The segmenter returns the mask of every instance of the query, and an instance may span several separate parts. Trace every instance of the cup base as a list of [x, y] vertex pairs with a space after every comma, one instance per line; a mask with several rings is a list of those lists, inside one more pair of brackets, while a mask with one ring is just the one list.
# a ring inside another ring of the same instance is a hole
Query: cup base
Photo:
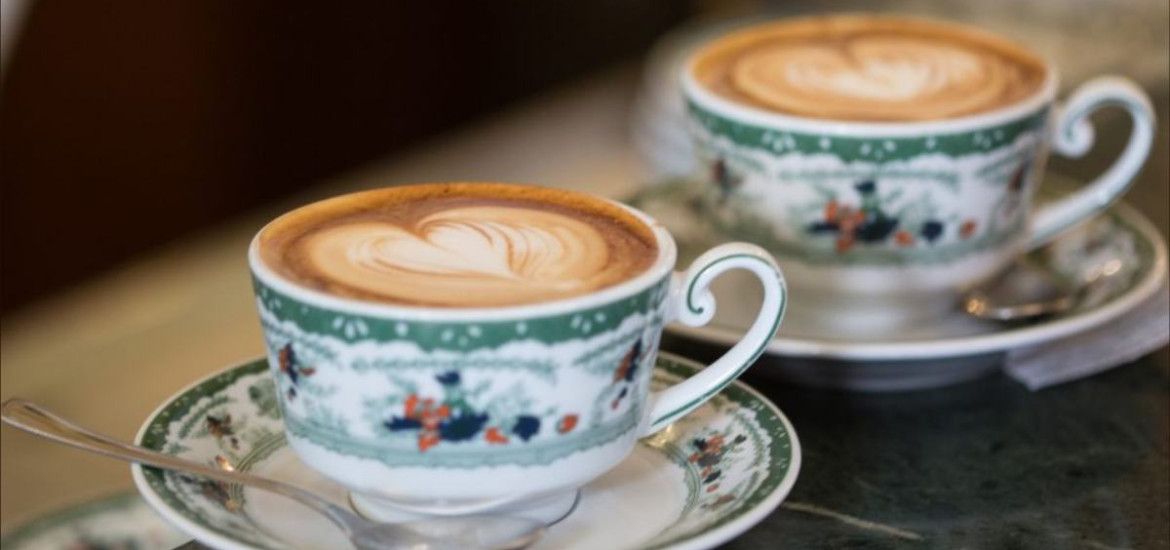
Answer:
[[[549, 525], [556, 523], [568, 516], [575, 509], [580, 497], [580, 489], [572, 490], [518, 500], [474, 512], [475, 514], [498, 515], [531, 519]], [[351, 492], [349, 498], [352, 507], [361, 515], [369, 519], [382, 522], [397, 523], [423, 519], [440, 515], [465, 515], [461, 513], [448, 514], [441, 511], [446, 503], [434, 502], [426, 505], [427, 512], [420, 511], [418, 506]]]

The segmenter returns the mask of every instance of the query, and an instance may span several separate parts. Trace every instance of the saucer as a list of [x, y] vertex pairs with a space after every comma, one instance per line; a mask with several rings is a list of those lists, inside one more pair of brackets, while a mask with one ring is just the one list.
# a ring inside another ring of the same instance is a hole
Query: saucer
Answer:
[[61, 509], [19, 526], [0, 537], [0, 547], [10, 550], [57, 548], [70, 549], [110, 548], [141, 549], [167, 549], [176, 547], [190, 538], [170, 527], [135, 493], [121, 493]]
[[[789, 422], [771, 402], [748, 386], [736, 381], [706, 404], [654, 436], [642, 440], [619, 466], [582, 488], [577, 506], [567, 517], [552, 526], [536, 548], [709, 548], [737, 536], [770, 514], [791, 490], [801, 465], [800, 445]], [[177, 393], [152, 414], [136, 437], [138, 444], [199, 462], [214, 463], [217, 455], [228, 459], [238, 469], [293, 483], [348, 507], [346, 490], [305, 466], [286, 444], [281, 416], [266, 361], [257, 359], [211, 376]], [[133, 465], [134, 481], [145, 499], [163, 517], [200, 542], [217, 548], [240, 549], [289, 547], [308, 548], [348, 547], [345, 537], [328, 521], [298, 503], [261, 491]], [[699, 364], [664, 352], [657, 359], [652, 386], [662, 388], [702, 369]]]
[[[1118, 272], [1107, 285], [1096, 289], [1082, 305], [1064, 314], [1024, 323], [1006, 324], [974, 320], [959, 310], [894, 333], [827, 333], [795, 307], [790, 309], [778, 333], [766, 350], [764, 361], [774, 373], [801, 383], [871, 391], [917, 389], [961, 382], [999, 368], [1007, 351], [1041, 344], [1103, 325], [1127, 312], [1151, 296], [1161, 286], [1167, 270], [1167, 248], [1158, 231], [1141, 213], [1119, 202], [1094, 219], [1060, 236], [1055, 242], [1029, 255], [1029, 260], [1060, 278], [1069, 279], [1106, 259], [1117, 259]], [[697, 214], [712, 190], [698, 179], [679, 179], [653, 184], [628, 201], [666, 225], [679, 243], [680, 266], [718, 242], [715, 231]], [[712, 286], [719, 305], [710, 324], [698, 328], [670, 325], [667, 332], [705, 343], [727, 346], [739, 341], [753, 318], [761, 297], [755, 286], [726, 276]], [[1058, 174], [1047, 174], [1038, 199], [1061, 196], [1081, 183]], [[792, 287], [796, 300], [801, 289]]]

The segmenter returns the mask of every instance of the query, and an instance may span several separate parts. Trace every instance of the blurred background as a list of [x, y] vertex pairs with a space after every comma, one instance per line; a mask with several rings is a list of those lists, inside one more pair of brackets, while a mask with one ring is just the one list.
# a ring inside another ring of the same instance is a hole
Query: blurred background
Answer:
[[[1154, 151], [1127, 199], [1168, 233], [1170, 4], [1167, 0], [878, 0], [867, 1], [517, 0], [498, 2], [85, 1], [0, 0], [3, 39], [0, 63], [0, 340], [2, 397], [21, 395], [128, 440], [146, 415], [175, 390], [231, 362], [263, 352], [244, 260], [246, 243], [261, 224], [283, 210], [312, 199], [364, 187], [453, 178], [502, 179], [582, 188], [620, 199], [663, 177], [690, 171], [689, 144], [679, 128], [680, 103], [674, 88], [677, 65], [691, 44], [714, 32], [763, 18], [833, 11], [879, 11], [928, 15], [973, 23], [1027, 44], [1057, 62], [1064, 92], [1096, 74], [1121, 74], [1136, 80], [1153, 98], [1160, 121]], [[130, 486], [125, 465], [47, 444], [5, 428], [0, 459], [0, 523], [8, 526], [63, 504]], [[1098, 144], [1084, 160], [1051, 159], [1050, 168], [1084, 180], [1116, 158], [1130, 124], [1116, 112], [1096, 116]]]
[[[719, 20], [734, 22], [774, 14], [865, 8], [929, 14], [974, 21], [1025, 42], [1059, 61], [1066, 86], [1103, 72], [1123, 73], [1137, 79], [1153, 94], [1163, 115], [1167, 104], [1167, 2], [1163, 0], [986, 0], [979, 2], [761, 2], [675, 1], [348, 2], [338, 6], [292, 2], [67, 2], [4, 0], [4, 60], [0, 104], [0, 210], [3, 266], [0, 311], [5, 316], [29, 303], [257, 206], [294, 193], [335, 174], [355, 168], [604, 68], [627, 67], [631, 101], [639, 80], [631, 77], [655, 41], [673, 28], [677, 44]], [[1157, 155], [1150, 169], [1166, 174], [1166, 155]], [[1158, 150], [1166, 151], [1164, 132]]]

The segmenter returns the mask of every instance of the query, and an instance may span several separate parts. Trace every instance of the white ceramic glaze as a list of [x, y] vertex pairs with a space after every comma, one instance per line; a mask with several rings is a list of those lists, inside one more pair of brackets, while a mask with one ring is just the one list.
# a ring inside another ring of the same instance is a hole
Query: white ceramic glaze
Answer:
[[[590, 294], [539, 304], [490, 308], [432, 308], [375, 303], [324, 294], [286, 280], [265, 265], [254, 240], [249, 254], [260, 315], [290, 445], [305, 463], [353, 491], [353, 503], [369, 516], [392, 517], [397, 514], [468, 514], [528, 504], [551, 516], [562, 514], [573, 503], [572, 492], [616, 465], [631, 452], [638, 439], [652, 434], [691, 411], [724, 388], [762, 353], [779, 325], [786, 305], [784, 280], [771, 257], [758, 246], [739, 243], [720, 245], [696, 260], [685, 274], [671, 274], [676, 256], [675, 242], [662, 226], [644, 214], [623, 206], [653, 229], [659, 256], [647, 271], [623, 283]], [[716, 307], [707, 286], [721, 273], [742, 269], [760, 281], [764, 292], [758, 318], [725, 356], [694, 377], [658, 393], [649, 392], [649, 380], [663, 324], [672, 320], [696, 327], [709, 321]]]

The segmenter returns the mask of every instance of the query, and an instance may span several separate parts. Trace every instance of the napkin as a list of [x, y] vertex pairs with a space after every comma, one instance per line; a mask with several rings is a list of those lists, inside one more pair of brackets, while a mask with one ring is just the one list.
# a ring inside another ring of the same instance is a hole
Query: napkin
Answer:
[[1007, 374], [1033, 391], [1090, 376], [1135, 360], [1166, 345], [1170, 340], [1170, 287], [1165, 281], [1160, 290], [1138, 307], [1115, 320], [1094, 329], [1036, 346], [1015, 350], [1009, 353], [1004, 368]]

